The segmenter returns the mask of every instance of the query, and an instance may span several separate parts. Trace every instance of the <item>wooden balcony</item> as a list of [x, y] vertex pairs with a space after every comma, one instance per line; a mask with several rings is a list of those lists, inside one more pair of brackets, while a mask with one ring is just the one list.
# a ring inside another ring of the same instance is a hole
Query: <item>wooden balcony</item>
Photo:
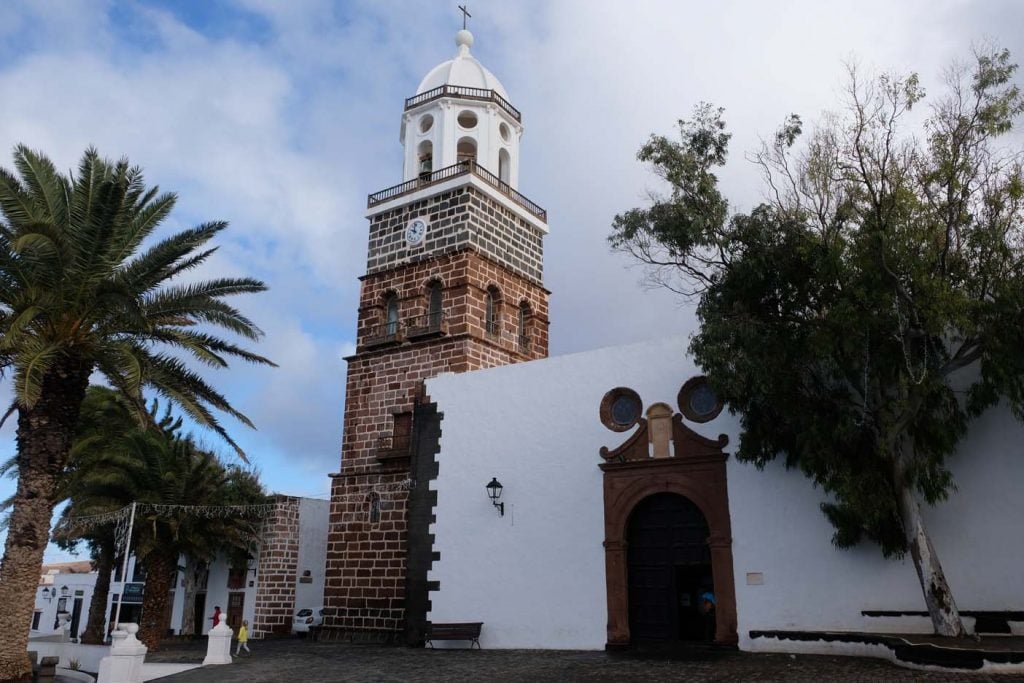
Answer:
[[377, 440], [375, 451], [375, 456], [378, 462], [385, 465], [392, 464], [405, 460], [411, 457], [411, 439], [409, 435], [401, 436], [388, 435], [381, 435]]

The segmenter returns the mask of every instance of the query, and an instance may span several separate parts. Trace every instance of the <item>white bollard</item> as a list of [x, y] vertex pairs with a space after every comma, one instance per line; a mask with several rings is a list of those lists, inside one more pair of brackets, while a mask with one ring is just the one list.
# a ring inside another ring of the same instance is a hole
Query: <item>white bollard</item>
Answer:
[[142, 667], [147, 649], [136, 637], [139, 627], [136, 623], [120, 623], [115, 631], [111, 633], [112, 643], [110, 649], [110, 654], [101, 660], [98, 674], [97, 683], [142, 683]]
[[203, 662], [203, 666], [210, 665], [232, 664], [232, 658], [230, 653], [233, 634], [233, 630], [227, 625], [225, 616], [222, 614], [220, 623], [208, 632], [208, 648], [207, 655]]

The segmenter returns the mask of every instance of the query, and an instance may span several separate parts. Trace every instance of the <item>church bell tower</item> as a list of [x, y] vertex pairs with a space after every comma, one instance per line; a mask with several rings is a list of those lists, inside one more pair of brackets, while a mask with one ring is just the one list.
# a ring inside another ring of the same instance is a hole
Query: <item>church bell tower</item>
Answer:
[[399, 137], [404, 150], [402, 183], [368, 195], [369, 232], [366, 271], [361, 280], [356, 351], [348, 360], [341, 468], [333, 477], [324, 602], [325, 633], [366, 634], [377, 640], [390, 640], [405, 629], [410, 545], [421, 555], [426, 533], [410, 533], [409, 510], [410, 490], [428, 489], [429, 481], [418, 481], [415, 407], [428, 399], [422, 395], [423, 380], [444, 372], [463, 372], [543, 358], [548, 354], [548, 292], [543, 285], [543, 238], [548, 233], [546, 211], [518, 192], [520, 139], [523, 133], [522, 117], [498, 79], [472, 56], [473, 35], [463, 28], [456, 36], [457, 55], [432, 69], [404, 104]]

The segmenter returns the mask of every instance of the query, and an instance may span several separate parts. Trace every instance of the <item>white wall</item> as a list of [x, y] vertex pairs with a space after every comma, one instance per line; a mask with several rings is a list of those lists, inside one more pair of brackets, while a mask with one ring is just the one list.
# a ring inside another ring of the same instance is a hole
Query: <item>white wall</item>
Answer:
[[[836, 550], [830, 543], [832, 528], [817, 507], [826, 498], [797, 472], [787, 472], [779, 465], [762, 471], [731, 461], [728, 469], [740, 640], [744, 649], [765, 649], [771, 645], [748, 638], [749, 631], [778, 629], [931, 632], [928, 618], [879, 619], [862, 617], [861, 610], [925, 610], [924, 601], [911, 558], [885, 561], [877, 547], [866, 543], [852, 550]], [[958, 489], [948, 501], [923, 513], [958, 607], [963, 610], [1024, 610], [1024, 590], [1021, 586], [1021, 569], [1024, 565], [1024, 452], [1024, 431], [1005, 408], [995, 409], [978, 420], [950, 463]], [[746, 585], [746, 572], [764, 572], [764, 585]]]
[[[301, 498], [299, 505], [300, 539], [298, 556], [294, 610], [307, 608], [316, 609], [322, 607], [325, 583], [326, 557], [330, 501], [306, 498]], [[308, 583], [303, 581], [305, 571], [310, 571]]]
[[[439, 494], [433, 531], [440, 556], [428, 578], [440, 581], [440, 592], [431, 593], [431, 621], [484, 621], [481, 642], [484, 647], [601, 649], [605, 646], [607, 621], [603, 539], [603, 495], [599, 448], [617, 446], [630, 435], [607, 430], [599, 420], [599, 404], [606, 391], [624, 385], [638, 391], [645, 408], [658, 401], [673, 405], [682, 382], [697, 373], [684, 355], [685, 339], [673, 338], [645, 344], [613, 348], [428, 380], [427, 391], [443, 413], [439, 477], [433, 485]], [[501, 519], [487, 497], [485, 486], [494, 476], [504, 485], [505, 517]], [[717, 426], [702, 431], [717, 434]]]
[[[674, 338], [428, 380], [427, 391], [443, 413], [439, 477], [432, 485], [438, 493], [434, 548], [441, 553], [428, 578], [440, 581], [440, 591], [431, 594], [433, 621], [484, 621], [481, 641], [486, 648], [604, 648], [607, 622], [603, 541], [603, 502], [599, 447], [620, 445], [631, 433], [612, 433], [599, 422], [598, 406], [606, 391], [621, 385], [635, 389], [646, 407], [661, 400], [676, 409], [676, 394], [685, 380], [700, 373], [685, 354], [686, 339]], [[740, 646], [748, 650], [769, 645], [749, 639], [749, 631], [783, 629], [846, 630], [930, 630], [928, 619], [879, 620], [862, 617], [861, 610], [924, 610], [924, 604], [911, 560], [885, 560], [875, 545], [840, 552], [829, 543], [833, 531], [818, 507], [825, 497], [801, 473], [770, 465], [764, 472], [730, 459], [727, 463]], [[959, 452], [971, 455], [950, 460], [959, 490], [949, 501], [924, 513], [960, 609], [1024, 609], [1021, 569], [1024, 565], [1024, 431], [1003, 408], [980, 418]], [[730, 454], [738, 444], [739, 420], [725, 412], [709, 424], [686, 424], [706, 437], [728, 434]], [[483, 488], [495, 476], [504, 486], [505, 518], [492, 508]], [[764, 585], [747, 585], [747, 572], [762, 572]]]

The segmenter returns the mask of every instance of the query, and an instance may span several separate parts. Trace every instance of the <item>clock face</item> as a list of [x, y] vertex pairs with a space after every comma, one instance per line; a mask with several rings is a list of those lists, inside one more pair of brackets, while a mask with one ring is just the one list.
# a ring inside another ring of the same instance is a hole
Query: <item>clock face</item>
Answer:
[[411, 220], [407, 225], [405, 232], [405, 238], [408, 245], [413, 246], [421, 244], [424, 240], [428, 225], [426, 219], [417, 217]]

